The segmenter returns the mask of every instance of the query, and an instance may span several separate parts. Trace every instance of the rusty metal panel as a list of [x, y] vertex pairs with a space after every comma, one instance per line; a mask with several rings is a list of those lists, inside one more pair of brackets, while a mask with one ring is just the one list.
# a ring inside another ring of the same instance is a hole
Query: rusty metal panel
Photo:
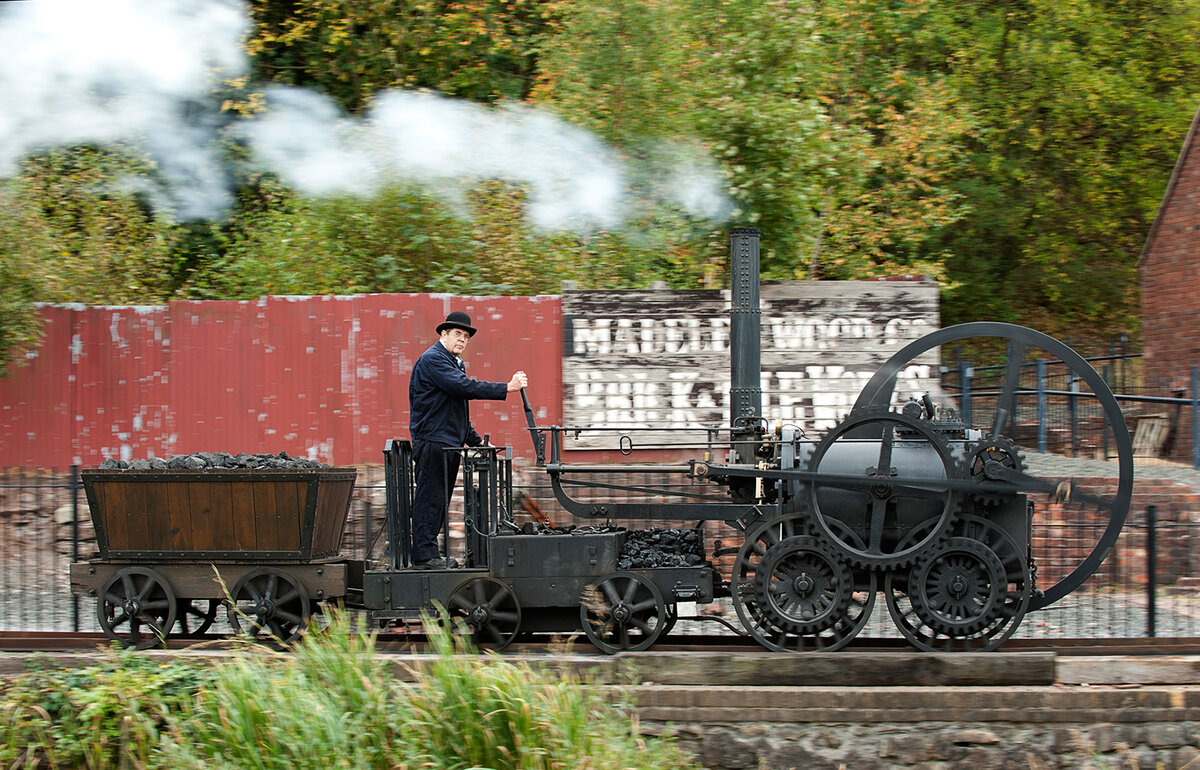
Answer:
[[[561, 315], [558, 297], [456, 297], [448, 295], [389, 294], [356, 296], [353, 353], [342, 388], [354, 394], [357, 419], [355, 461], [378, 463], [386, 439], [409, 437], [408, 387], [410, 370], [419, 356], [437, 339], [436, 328], [453, 309], [469, 313], [478, 331], [464, 353], [468, 374], [476, 379], [506, 382], [517, 369], [525, 369], [530, 379], [528, 393], [538, 411], [538, 424], [553, 424], [561, 421]], [[520, 457], [532, 457], [532, 447], [525, 426], [520, 399], [513, 393], [504, 402], [476, 401], [471, 404], [472, 422], [481, 434], [489, 434], [493, 445], [512, 446]]]
[[172, 331], [170, 397], [178, 426], [167, 454], [203, 451], [222, 451], [256, 453], [281, 450], [265, 445], [263, 437], [265, 417], [261, 410], [261, 401], [265, 339], [259, 328], [266, 315], [264, 303], [239, 301], [183, 301], [169, 303]]
[[170, 452], [174, 414], [168, 397], [170, 330], [166, 309], [163, 305], [142, 307], [92, 307], [76, 312], [73, 340], [75, 385], [71, 409], [75, 427], [75, 455], [81, 464], [92, 465], [106, 458], [129, 459], [152, 456], [164, 457]]
[[[47, 340], [26, 365], [0, 382], [0, 464], [15, 466], [93, 466], [104, 459], [137, 459], [203, 451], [287, 453], [340, 465], [378, 463], [385, 440], [408, 437], [408, 374], [417, 357], [436, 339], [435, 328], [451, 310], [466, 310], [481, 330], [465, 354], [472, 377], [506, 382], [518, 367], [530, 374], [529, 392], [541, 425], [561, 422], [561, 314], [558, 297], [455, 297], [448, 295], [362, 295], [350, 297], [270, 297], [255, 301], [179, 301], [156, 307], [43, 307]], [[495, 444], [513, 446], [520, 456], [532, 456], [519, 398], [511, 396], [504, 402], [473, 403], [472, 420]]]
[[0, 379], [0, 466], [17, 467], [65, 467], [80, 461], [72, 452], [72, 416], [71, 401], [73, 389], [72, 339], [75, 310], [64, 307], [42, 307], [40, 311], [43, 323], [44, 342], [41, 346], [27, 355], [24, 365], [13, 368], [8, 376]]

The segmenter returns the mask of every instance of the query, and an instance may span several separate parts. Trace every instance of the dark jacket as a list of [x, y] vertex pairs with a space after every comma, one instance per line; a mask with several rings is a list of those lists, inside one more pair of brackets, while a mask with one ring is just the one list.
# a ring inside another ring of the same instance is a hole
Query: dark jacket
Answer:
[[483, 440], [470, 424], [468, 403], [469, 399], [506, 400], [508, 383], [487, 382], [471, 379], [460, 366], [459, 359], [439, 342], [435, 343], [420, 356], [412, 370], [409, 389], [410, 409], [410, 434], [414, 441], [421, 440], [456, 446], [479, 446]]

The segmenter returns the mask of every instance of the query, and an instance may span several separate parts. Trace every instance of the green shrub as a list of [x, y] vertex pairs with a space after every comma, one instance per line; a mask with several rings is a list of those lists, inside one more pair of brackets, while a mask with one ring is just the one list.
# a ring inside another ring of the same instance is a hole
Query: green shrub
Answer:
[[50, 669], [35, 662], [35, 668], [27, 674], [0, 683], [0, 767], [98, 768], [147, 766], [165, 728], [206, 678], [206, 670], [191, 664], [173, 663], [165, 664], [137, 651], [108, 650], [95, 665], [69, 670]]

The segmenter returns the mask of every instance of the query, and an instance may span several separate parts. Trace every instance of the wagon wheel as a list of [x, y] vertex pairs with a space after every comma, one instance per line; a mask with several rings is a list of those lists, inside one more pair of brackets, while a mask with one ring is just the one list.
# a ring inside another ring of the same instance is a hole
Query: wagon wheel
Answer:
[[[1059, 341], [1026, 327], [994, 322], [976, 322], [941, 329], [905, 346], [882, 366], [864, 388], [851, 413], [888, 407], [897, 397], [897, 384], [909, 371], [918, 357], [944, 344], [971, 339], [994, 338], [1006, 345], [1007, 355], [998, 383], [994, 387], [982, 385], [971, 402], [971, 424], [980, 426], [987, 441], [1006, 441], [1005, 447], [1020, 448], [1020, 461], [991, 463], [974, 493], [989, 496], [1024, 493], [1038, 505], [1038, 517], [1055, 516], [1065, 527], [1082, 527], [1097, 519], [1103, 528], [1093, 548], [1075, 564], [1069, 563], [1049, 578], [1056, 582], [1035, 592], [1030, 601], [1029, 611], [1045, 608], [1082, 585], [1096, 570], [1116, 542], [1130, 508], [1134, 473], [1132, 444], [1121, 408], [1105, 381], [1084, 358]], [[1069, 453], [1104, 450], [1117, 458], [1116, 473], [1119, 477], [1115, 492], [1101, 496], [1080, 491], [1073, 481], [1036, 468], [1053, 468], [1056, 459], [1050, 451], [1053, 444], [1064, 444]], [[1054, 399], [1094, 426], [1092, 444], [1075, 434], [1058, 436], [1042, 417], [1047, 401]], [[1039, 358], [1063, 372], [1068, 384], [1050, 390], [1039, 404], [1037, 391], [1022, 382], [1022, 363]], [[1048, 451], [1044, 456], [1036, 451], [1044, 444]], [[1034, 560], [1038, 557], [1035, 537]]]
[[471, 632], [476, 645], [498, 650], [502, 649], [512, 642], [519, 630], [521, 619], [521, 612], [518, 600], [511, 587], [496, 579], [489, 577], [478, 577], [461, 584], [451, 594], [446, 605], [451, 622], [461, 620]]
[[[756, 525], [749, 533], [733, 567], [735, 608], [743, 625], [754, 639], [769, 649], [788, 652], [831, 651], [839, 649], [851, 641], [865, 625], [873, 607], [877, 582], [871, 572], [853, 569], [842, 556], [808, 533], [804, 516], [789, 514]], [[839, 534], [854, 543], [853, 535], [839, 530]]]
[[307, 625], [310, 617], [310, 604], [306, 589], [296, 578], [285, 570], [265, 568], [246, 574], [237, 583], [232, 593], [232, 603], [228, 610], [228, 619], [235, 632], [256, 639], [270, 639], [284, 645], [297, 639]]
[[152, 569], [140, 567], [126, 567], [105, 581], [97, 600], [97, 616], [99, 624], [108, 638], [121, 642], [124, 646], [137, 649], [145, 649], [161, 644], [175, 622], [176, 602], [174, 591], [164, 577]]
[[[804, 494], [816, 535], [856, 566], [872, 569], [890, 569], [911, 564], [943, 538], [960, 509], [962, 472], [946, 441], [929, 423], [884, 409], [858, 410], [828, 433], [814, 449], [808, 464], [811, 479]], [[936, 526], [922, 539], [906, 541], [896, 533], [904, 532], [906, 519], [922, 518], [930, 510], [937, 510]], [[898, 445], [916, 441], [929, 452], [918, 456], [898, 450]], [[896, 467], [903, 459], [907, 467]]]
[[176, 611], [177, 627], [171, 634], [189, 638], [200, 637], [210, 629], [215, 620], [221, 601], [212, 599], [178, 599]]
[[653, 582], [635, 572], [618, 571], [605, 576], [586, 588], [581, 599], [580, 615], [585, 636], [599, 649], [610, 654], [622, 651], [639, 651], [647, 649], [655, 643], [665, 630], [669, 619], [669, 613], [660, 590]]
[[1009, 534], [989, 520], [975, 516], [964, 516], [956, 525], [954, 535], [923, 560], [906, 572], [890, 574], [885, 582], [885, 594], [892, 619], [905, 638], [919, 649], [930, 651], [988, 651], [996, 649], [1014, 633], [1028, 610], [1031, 594], [1030, 570], [1023, 551]]

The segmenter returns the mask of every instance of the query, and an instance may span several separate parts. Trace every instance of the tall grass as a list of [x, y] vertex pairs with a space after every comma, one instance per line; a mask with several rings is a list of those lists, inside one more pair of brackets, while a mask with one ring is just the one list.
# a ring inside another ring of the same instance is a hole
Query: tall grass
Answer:
[[428, 623], [433, 655], [410, 672], [411, 683], [392, 677], [387, 659], [375, 654], [375, 637], [345, 615], [334, 612], [328, 630], [302, 638], [290, 655], [259, 650], [241, 653], [218, 667], [211, 685], [200, 690], [191, 706], [174, 721], [153, 760], [172, 768], [398, 768], [528, 770], [598, 770], [690, 768], [687, 757], [669, 740], [639, 738], [628, 700], [593, 687], [570, 673], [554, 672], [474, 652], [464, 634], [454, 635], [436, 623]]
[[344, 768], [544, 770], [660, 770], [693, 767], [682, 751], [666, 739], [638, 737], [628, 694], [596, 688], [574, 675], [475, 653], [464, 634], [454, 635], [436, 623], [428, 623], [432, 649], [403, 681], [394, 676], [387, 656], [376, 655], [375, 635], [344, 613], [332, 613], [329, 628], [308, 633], [287, 653], [247, 643], [211, 664], [169, 662], [138, 652], [113, 650], [93, 665], [71, 671], [43, 669], [0, 683], [0, 768]]

